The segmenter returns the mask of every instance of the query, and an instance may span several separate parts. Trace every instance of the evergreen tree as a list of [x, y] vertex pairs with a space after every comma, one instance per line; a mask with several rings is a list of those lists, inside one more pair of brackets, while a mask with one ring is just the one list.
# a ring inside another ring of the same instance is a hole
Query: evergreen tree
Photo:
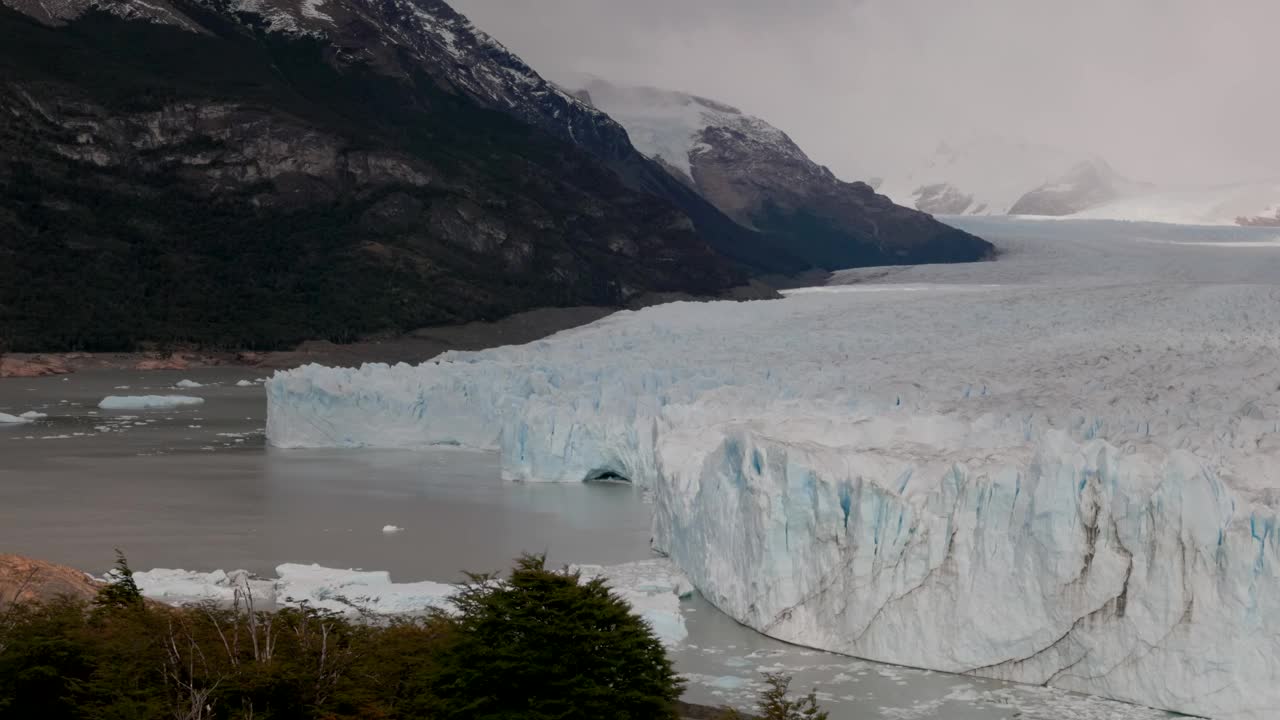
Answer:
[[100, 589], [94, 601], [94, 605], [101, 609], [118, 608], [122, 609], [143, 607], [143, 597], [134, 579], [132, 571], [123, 552], [117, 548], [115, 552], [117, 558], [115, 568], [109, 573], [110, 579], [108, 583]]
[[444, 717], [480, 720], [594, 720], [605, 717], [620, 720], [650, 720], [674, 717], [674, 703], [684, 688], [650, 627], [599, 579], [584, 582], [577, 573], [547, 571], [544, 556], [523, 556], [507, 580], [491, 575], [473, 576], [456, 598], [458, 634], [444, 654], [438, 694], [444, 706]]

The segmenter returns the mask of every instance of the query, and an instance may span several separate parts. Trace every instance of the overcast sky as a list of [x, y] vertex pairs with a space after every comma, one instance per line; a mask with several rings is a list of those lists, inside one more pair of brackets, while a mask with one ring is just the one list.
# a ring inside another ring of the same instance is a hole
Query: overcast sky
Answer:
[[731, 103], [784, 129], [814, 158], [847, 179], [891, 172], [945, 140], [961, 140], [974, 134], [996, 135], [1102, 155], [1122, 172], [1142, 179], [1171, 182], [1219, 182], [1280, 176], [1280, 0], [594, 0], [453, 0], [453, 5], [551, 79], [564, 71], [593, 73], [614, 81], [689, 91]]

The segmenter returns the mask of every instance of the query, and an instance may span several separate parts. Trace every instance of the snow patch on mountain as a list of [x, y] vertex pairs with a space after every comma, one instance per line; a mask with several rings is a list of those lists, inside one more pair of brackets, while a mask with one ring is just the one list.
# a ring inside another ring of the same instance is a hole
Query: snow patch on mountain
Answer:
[[627, 87], [613, 84], [595, 76], [565, 76], [560, 84], [573, 89], [577, 97], [585, 99], [623, 125], [636, 149], [647, 156], [657, 159], [678, 170], [688, 178], [693, 178], [692, 156], [707, 149], [702, 135], [709, 128], [723, 128], [745, 134], [760, 143], [775, 149], [789, 152], [794, 145], [782, 131], [762, 120], [723, 103], [686, 93], [647, 87]]

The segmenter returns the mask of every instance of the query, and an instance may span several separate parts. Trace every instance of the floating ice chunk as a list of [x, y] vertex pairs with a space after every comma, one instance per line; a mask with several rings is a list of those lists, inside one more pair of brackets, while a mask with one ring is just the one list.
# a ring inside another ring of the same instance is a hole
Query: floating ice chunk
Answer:
[[144, 596], [170, 604], [181, 604], [207, 601], [228, 604], [234, 600], [237, 592], [251, 591], [260, 609], [273, 605], [296, 605], [304, 603], [311, 607], [353, 614], [361, 610], [385, 615], [421, 613], [430, 609], [450, 609], [449, 598], [456, 590], [454, 586], [437, 582], [393, 583], [388, 573], [324, 568], [317, 565], [282, 564], [276, 568], [277, 579], [259, 578], [241, 570], [228, 573], [224, 571], [195, 572], [178, 569], [158, 569], [135, 573], [134, 578]]
[[220, 570], [209, 572], [194, 572], [181, 569], [155, 569], [134, 573], [134, 581], [145, 597], [169, 604], [180, 604], [210, 601], [222, 604], [228, 604], [234, 601], [237, 589], [252, 592], [256, 602], [265, 603], [259, 609], [266, 609], [275, 599], [274, 581], [258, 579], [241, 569], [230, 573]]
[[19, 415], [19, 417], [24, 419], [31, 420], [42, 419], [47, 417], [47, 414], [35, 411], [28, 411]]
[[251, 387], [255, 385], [255, 382], [245, 379], [243, 379], [236, 382], [235, 385], [238, 387]]
[[108, 396], [99, 403], [98, 408], [112, 410], [129, 410], [166, 409], [203, 404], [205, 399], [197, 397], [172, 395], [163, 396], [150, 395], [146, 396]]
[[176, 382], [175, 387], [187, 389], [200, 388], [205, 386], [200, 383], [187, 379]]
[[720, 676], [712, 679], [706, 683], [708, 686], [725, 690], [736, 690], [748, 687], [752, 684], [752, 680], [748, 678], [744, 678], [736, 676]]
[[0, 413], [0, 424], [18, 424], [27, 423], [31, 421], [30, 419], [5, 413]]
[[280, 600], [290, 603], [305, 601], [309, 606], [342, 612], [352, 611], [354, 606], [379, 614], [407, 614], [420, 613], [430, 609], [449, 610], [452, 606], [448, 600], [456, 590], [455, 586], [437, 582], [393, 583], [388, 572], [378, 571], [335, 570], [314, 565], [283, 564], [277, 567], [278, 579], [275, 592]]
[[385, 525], [382, 529], [383, 534], [394, 534], [403, 532], [404, 528], [399, 527], [395, 525]]

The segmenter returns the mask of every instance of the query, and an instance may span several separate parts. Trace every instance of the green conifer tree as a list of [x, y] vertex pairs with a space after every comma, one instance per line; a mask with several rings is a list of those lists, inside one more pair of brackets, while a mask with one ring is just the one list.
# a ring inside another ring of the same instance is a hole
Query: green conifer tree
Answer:
[[93, 604], [98, 608], [103, 609], [119, 608], [123, 609], [143, 607], [143, 596], [134, 579], [132, 571], [123, 552], [117, 548], [115, 552], [117, 558], [114, 569], [109, 573], [110, 579], [107, 584], [99, 590]]
[[507, 580], [491, 575], [472, 576], [454, 601], [458, 611], [456, 641], [445, 653], [438, 694], [444, 705], [444, 717], [483, 720], [593, 720], [604, 717], [619, 720], [654, 720], [674, 717], [674, 703], [684, 689], [653, 630], [600, 580], [583, 581], [578, 574], [546, 570], [544, 556], [523, 556]]

